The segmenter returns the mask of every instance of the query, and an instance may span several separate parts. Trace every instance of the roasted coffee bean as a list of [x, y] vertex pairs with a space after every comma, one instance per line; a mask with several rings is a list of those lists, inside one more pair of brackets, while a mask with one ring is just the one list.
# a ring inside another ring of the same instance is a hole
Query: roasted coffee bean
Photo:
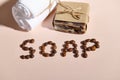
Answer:
[[56, 44], [54, 43], [50, 44], [53, 46], [56, 46]]
[[49, 54], [50, 57], [52, 57], [56, 54]]
[[28, 51], [30, 49], [28, 47], [24, 47], [22, 48], [24, 51]]
[[63, 52], [59, 54], [62, 56], [63, 57], [67, 56], [66, 55], [66, 53]]
[[25, 40], [25, 42], [24, 40], [22, 44], [25, 45], [30, 42], [28, 41], [30, 40]]
[[89, 47], [85, 49], [87, 50], [85, 51], [91, 51], [91, 47]]
[[72, 40], [71, 39], [70, 44], [75, 44], [75, 42], [76, 41]]
[[91, 48], [91, 51], [95, 51], [97, 49], [95, 48], [97, 47], [93, 46], [89, 48]]
[[96, 41], [95, 44], [99, 44], [99, 41]]
[[45, 52], [41, 50], [39, 53], [40, 54], [46, 53]]
[[21, 48], [25, 47], [22, 43], [20, 46]]
[[37, 51], [34, 49], [30, 51], [30, 54], [33, 54]]
[[29, 51], [33, 50], [33, 48], [31, 47], [29, 47]]
[[90, 42], [90, 39], [87, 39], [84, 41], [89, 42]]
[[70, 43], [70, 41], [66, 41], [63, 43], [68, 44]]
[[21, 59], [25, 59], [25, 56], [23, 55], [20, 56]]
[[84, 58], [87, 58], [88, 57], [87, 53], [83, 53], [80, 55]]
[[44, 50], [45, 50], [45, 46], [40, 46], [39, 49]]
[[99, 44], [97, 44], [93, 45], [97, 48], [100, 48]]
[[73, 53], [78, 54], [80, 52], [77, 50], [73, 50]]
[[87, 48], [86, 45], [83, 45], [79, 47], [82, 49], [86, 49]]
[[96, 42], [96, 39], [91, 39], [90, 42]]
[[29, 55], [29, 58], [34, 58], [34, 55]]
[[58, 52], [55, 50], [51, 50], [51, 54], [52, 53], [54, 54]]
[[73, 47], [76, 48], [77, 48], [77, 44], [73, 44]]
[[35, 40], [34, 39], [30, 39], [29, 41], [30, 43], [34, 43]]
[[47, 46], [48, 43], [43, 43], [43, 46]]
[[49, 57], [49, 55], [50, 54], [46, 53], [41, 54], [45, 57]]
[[30, 58], [29, 55], [25, 55], [25, 59], [29, 59]]
[[52, 46], [51, 49], [57, 49], [57, 48], [56, 44], [55, 46]]
[[70, 46], [68, 44], [64, 44], [63, 46], [64, 48], [68, 48]]
[[82, 52], [85, 53], [86, 53], [86, 49], [83, 49]]
[[52, 44], [52, 41], [48, 41], [47, 44]]
[[73, 55], [75, 58], [80, 57], [78, 56], [80, 55], [77, 54]]
[[88, 44], [87, 43], [86, 41], [81, 41], [80, 43], [84, 45]]
[[61, 49], [61, 51], [66, 52], [67, 52], [67, 49], [63, 49], [65, 48]]
[[67, 49], [68, 52], [72, 52], [73, 50], [73, 48], [71, 48]]

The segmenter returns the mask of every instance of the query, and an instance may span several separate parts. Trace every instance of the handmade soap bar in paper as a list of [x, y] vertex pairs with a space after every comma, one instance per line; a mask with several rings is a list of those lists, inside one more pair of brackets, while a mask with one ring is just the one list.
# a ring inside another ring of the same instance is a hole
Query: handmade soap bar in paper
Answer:
[[13, 16], [16, 21], [21, 28], [25, 30], [29, 30], [28, 31], [35, 27], [46, 18], [55, 7], [57, 3], [57, 1], [55, 0], [18, 0], [18, 2], [13, 6], [12, 11]]
[[60, 31], [74, 33], [78, 34], [82, 34], [86, 32], [87, 28], [87, 24], [89, 20], [89, 5], [88, 3], [74, 2], [60, 2], [62, 3], [58, 4], [56, 14], [53, 21], [53, 25], [55, 30], [59, 30]]

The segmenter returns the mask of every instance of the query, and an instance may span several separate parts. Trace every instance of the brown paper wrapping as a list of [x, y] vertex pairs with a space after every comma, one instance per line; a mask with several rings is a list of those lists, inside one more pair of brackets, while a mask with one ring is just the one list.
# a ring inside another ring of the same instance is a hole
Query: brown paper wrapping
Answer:
[[85, 23], [87, 24], [89, 21], [89, 4], [88, 3], [74, 2], [61, 2], [61, 5], [62, 3], [65, 7], [65, 5], [70, 6], [73, 10], [74, 8], [75, 13], [76, 11], [82, 14], [80, 14], [80, 19], [76, 20], [78, 19], [73, 18], [71, 14], [67, 13], [60, 14], [58, 13], [57, 15], [57, 12], [60, 12], [65, 10], [65, 8], [58, 4], [57, 7], [56, 15], [54, 19], [54, 20], [65, 21], [72, 22]]

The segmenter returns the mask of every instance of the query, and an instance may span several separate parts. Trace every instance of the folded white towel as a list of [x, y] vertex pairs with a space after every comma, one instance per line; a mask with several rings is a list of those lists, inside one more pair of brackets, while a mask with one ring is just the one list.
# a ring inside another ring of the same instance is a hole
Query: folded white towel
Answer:
[[[57, 5], [57, 1], [55, 0], [51, 0], [52, 1], [50, 2], [50, 0], [19, 0], [18, 1], [12, 8], [12, 13], [14, 18], [18, 24], [21, 28], [28, 31], [35, 27], [46, 18], [49, 14], [55, 7]], [[51, 7], [50, 8], [46, 8], [48, 7], [50, 3], [52, 4], [51, 5]]]

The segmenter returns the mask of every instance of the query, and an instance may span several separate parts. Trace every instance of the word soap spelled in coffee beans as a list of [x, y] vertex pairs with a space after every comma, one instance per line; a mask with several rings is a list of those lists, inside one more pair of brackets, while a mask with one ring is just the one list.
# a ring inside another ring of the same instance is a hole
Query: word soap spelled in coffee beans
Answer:
[[[99, 41], [97, 41], [97, 40], [93, 38], [94, 39], [87, 39], [80, 42], [81, 46], [80, 47], [82, 50], [82, 54], [80, 55], [84, 58], [87, 58], [88, 56], [87, 51], [94, 51], [98, 48], [100, 48]], [[44, 43], [39, 47], [40, 51], [39, 53], [44, 57], [54, 57], [57, 52], [57, 47], [56, 43], [52, 41], [49, 41]], [[72, 52], [73, 53], [73, 57], [78, 58], [79, 56], [79, 52], [77, 48], [78, 46], [75, 41], [76, 40], [72, 40], [68, 41], [65, 41], [63, 45], [63, 49], [62, 47], [60, 55], [63, 57], [66, 57], [67, 53], [66, 55], [67, 52]], [[21, 55], [20, 58], [23, 59], [27, 59], [34, 58], [34, 53], [37, 51], [31, 47], [29, 47], [25, 46], [29, 43], [30, 44], [32, 44], [36, 41], [33, 39], [27, 39], [29, 40], [24, 40], [20, 46], [22, 49], [22, 50], [27, 51], [29, 51], [29, 55]], [[48, 45], [52, 47], [50, 47], [50, 52], [46, 52], [46, 50], [45, 52], [46, 48]], [[88, 45], [87, 47], [88, 43], [93, 43], [93, 45], [88, 47]], [[70, 46], [71, 44], [72, 48]]]

